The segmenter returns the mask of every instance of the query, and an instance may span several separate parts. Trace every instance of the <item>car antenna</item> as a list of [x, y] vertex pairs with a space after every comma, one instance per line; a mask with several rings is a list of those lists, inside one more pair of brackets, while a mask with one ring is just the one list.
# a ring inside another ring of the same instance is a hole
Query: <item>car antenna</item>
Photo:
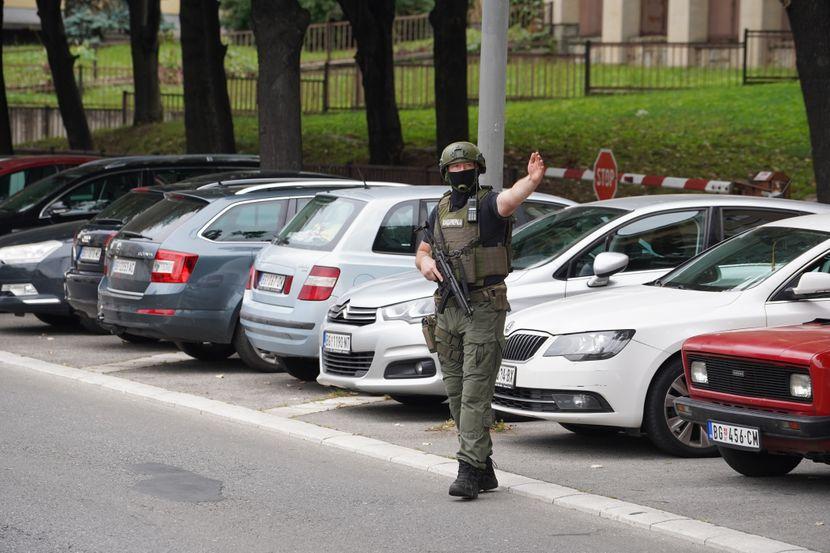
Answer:
[[368, 184], [359, 167], [355, 166], [356, 171], [357, 170], [360, 180], [362, 180], [363, 181], [364, 189], [369, 189]]

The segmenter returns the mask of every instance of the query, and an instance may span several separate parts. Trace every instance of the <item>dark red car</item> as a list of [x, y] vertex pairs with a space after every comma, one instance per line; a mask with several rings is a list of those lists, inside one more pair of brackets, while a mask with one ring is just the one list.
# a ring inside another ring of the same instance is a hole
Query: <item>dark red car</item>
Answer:
[[0, 158], [0, 202], [34, 182], [63, 170], [97, 159], [97, 157], [85, 155], [32, 155], [28, 156], [15, 156]]
[[684, 343], [682, 353], [690, 397], [677, 399], [674, 404], [681, 418], [701, 424], [708, 430], [709, 440], [717, 446], [726, 462], [736, 471], [747, 476], [781, 476], [793, 470], [803, 458], [830, 464], [830, 320], [818, 319], [801, 325], [708, 334], [691, 338]]

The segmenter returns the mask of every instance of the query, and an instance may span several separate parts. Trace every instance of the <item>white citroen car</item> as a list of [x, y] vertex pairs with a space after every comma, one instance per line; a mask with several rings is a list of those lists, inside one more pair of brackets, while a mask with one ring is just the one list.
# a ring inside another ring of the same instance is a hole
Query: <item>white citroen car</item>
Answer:
[[[656, 446], [668, 453], [684, 456], [708, 455], [716, 452], [703, 428], [678, 418], [673, 400], [688, 394], [679, 351], [684, 340], [694, 335], [736, 329], [801, 323], [830, 316], [830, 274], [818, 276], [825, 286], [823, 295], [815, 296], [810, 284], [816, 280], [816, 273], [830, 273], [830, 215], [824, 214], [787, 219], [760, 226], [714, 247], [652, 283], [537, 305], [507, 318], [507, 340], [497, 381], [494, 407], [504, 412], [556, 421], [576, 433], [626, 429], [645, 432]], [[751, 389], [764, 386], [766, 382], [741, 380], [744, 374], [734, 371], [735, 384]], [[799, 281], [807, 273], [807, 283]]]
[[[573, 206], [530, 223], [514, 231], [514, 271], [507, 279], [509, 300], [514, 312], [550, 300], [652, 281], [705, 249], [729, 237], [767, 222], [808, 213], [830, 212], [830, 206], [809, 202], [754, 197], [697, 195], [659, 195], [622, 198]], [[320, 331], [328, 336], [348, 336], [349, 350], [323, 352], [318, 380], [322, 384], [370, 393], [387, 394], [404, 403], [425, 404], [443, 401], [446, 396], [437, 357], [427, 351], [421, 331], [420, 319], [434, 310], [432, 296], [436, 286], [411, 268], [407, 273], [373, 282], [344, 293], [332, 307]], [[370, 321], [361, 315], [369, 313]]]

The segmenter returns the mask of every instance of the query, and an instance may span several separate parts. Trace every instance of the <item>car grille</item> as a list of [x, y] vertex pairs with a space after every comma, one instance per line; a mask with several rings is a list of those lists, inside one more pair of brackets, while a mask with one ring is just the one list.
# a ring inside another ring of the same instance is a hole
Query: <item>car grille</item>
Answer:
[[519, 333], [512, 335], [507, 339], [503, 353], [503, 359], [514, 361], [525, 361], [532, 357], [538, 350], [548, 337], [543, 335], [523, 334]]
[[352, 325], [362, 326], [375, 323], [376, 317], [377, 309], [373, 308], [364, 308], [351, 306], [348, 301], [343, 304], [333, 306], [329, 309], [327, 320], [333, 322]]
[[373, 360], [374, 352], [355, 352], [346, 354], [340, 353], [335, 353], [323, 351], [322, 358], [325, 372], [331, 374], [340, 376], [359, 377], [363, 376], [369, 369]]
[[790, 375], [794, 373], [809, 374], [808, 368], [790, 365], [777, 364], [750, 359], [702, 356], [698, 355], [688, 355], [688, 362], [701, 361], [706, 363], [708, 383], [704, 384], [696, 383], [691, 384], [696, 388], [741, 396], [776, 399], [804, 403], [810, 403], [812, 398], [795, 398], [789, 394], [789, 383]]

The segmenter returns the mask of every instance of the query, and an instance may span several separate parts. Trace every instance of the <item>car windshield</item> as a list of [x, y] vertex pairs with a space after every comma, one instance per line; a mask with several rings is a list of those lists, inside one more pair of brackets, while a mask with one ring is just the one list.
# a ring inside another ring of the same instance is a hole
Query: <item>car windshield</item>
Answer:
[[781, 268], [805, 252], [830, 238], [830, 233], [815, 230], [775, 227], [760, 227], [737, 236], [707, 251], [655, 282], [655, 285], [685, 289], [704, 291], [739, 291], [748, 289], [758, 285]]
[[33, 206], [54, 192], [59, 190], [68, 182], [75, 179], [79, 174], [71, 170], [49, 176], [36, 182], [13, 195], [0, 205], [0, 211], [15, 213], [25, 211]]
[[559, 255], [572, 244], [607, 223], [629, 212], [628, 211], [614, 208], [587, 206], [578, 206], [559, 211], [528, 224], [517, 230], [514, 234], [512, 240], [513, 260], [512, 264], [514, 269], [525, 269], [539, 264], [548, 262]]
[[313, 198], [283, 229], [273, 243], [283, 244], [302, 249], [327, 250], [332, 250], [341, 237], [353, 222], [365, 203], [347, 198], [319, 195]]
[[124, 225], [129, 222], [137, 215], [162, 200], [163, 196], [159, 193], [142, 190], [133, 190], [116, 200], [92, 219], [92, 223], [105, 221], [109, 224], [119, 222]]

